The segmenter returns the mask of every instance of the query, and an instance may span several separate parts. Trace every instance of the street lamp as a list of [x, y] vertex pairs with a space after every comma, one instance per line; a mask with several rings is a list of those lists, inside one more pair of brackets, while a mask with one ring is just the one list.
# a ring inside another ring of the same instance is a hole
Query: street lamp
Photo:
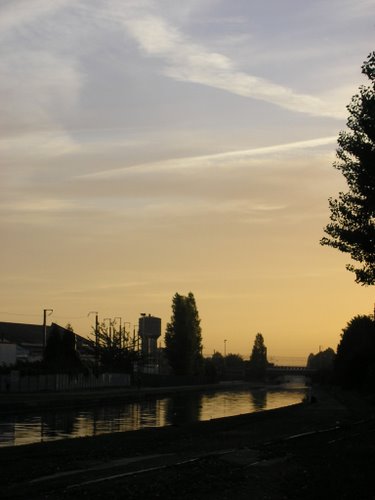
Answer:
[[226, 356], [226, 345], [227, 341], [225, 338], [224, 343], [224, 359]]

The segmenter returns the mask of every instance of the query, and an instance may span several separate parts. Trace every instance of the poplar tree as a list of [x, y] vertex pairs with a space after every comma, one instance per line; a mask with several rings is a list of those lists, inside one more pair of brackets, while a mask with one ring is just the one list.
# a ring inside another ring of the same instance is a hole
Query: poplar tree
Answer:
[[264, 339], [262, 333], [257, 333], [254, 342], [251, 355], [250, 357], [250, 361], [254, 366], [259, 367], [264, 367], [268, 365], [267, 356], [267, 349], [264, 343]]
[[251, 376], [256, 378], [260, 378], [264, 377], [266, 369], [268, 364], [267, 355], [267, 349], [264, 343], [264, 339], [262, 333], [257, 333], [255, 339], [252, 350], [250, 358], [249, 365]]
[[321, 244], [330, 246], [350, 255], [355, 264], [347, 264], [347, 269], [355, 274], [355, 281], [363, 285], [375, 285], [375, 279], [375, 52], [371, 52], [362, 67], [362, 72], [370, 79], [370, 85], [359, 87], [359, 93], [353, 96], [351, 102], [347, 107], [349, 114], [347, 125], [349, 130], [340, 132], [338, 139], [338, 148], [336, 154], [338, 161], [332, 165], [344, 175], [348, 188], [347, 193], [340, 192], [337, 199], [329, 198], [329, 205], [331, 213], [330, 218], [331, 222], [323, 229], [327, 235], [321, 239]]
[[165, 349], [168, 361], [175, 375], [194, 375], [199, 373], [202, 368], [202, 339], [199, 314], [193, 293], [190, 292], [186, 297], [176, 293], [172, 300], [172, 312], [171, 321], [166, 325], [165, 342]]

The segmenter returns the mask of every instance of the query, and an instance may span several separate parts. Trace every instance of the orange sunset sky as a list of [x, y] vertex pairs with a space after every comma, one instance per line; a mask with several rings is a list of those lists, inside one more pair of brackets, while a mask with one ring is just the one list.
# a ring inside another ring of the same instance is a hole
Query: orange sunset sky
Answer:
[[2, 56], [0, 60], [0, 191], [1, 256], [0, 321], [42, 323], [43, 307], [55, 310], [48, 320], [64, 325], [70, 322], [77, 333], [87, 337], [95, 319], [87, 313], [98, 310], [99, 318], [122, 317], [122, 322], [136, 323], [142, 311], [162, 318], [163, 330], [170, 317], [172, 295], [194, 292], [201, 319], [205, 356], [224, 349], [249, 356], [256, 332], [262, 332], [270, 356], [305, 356], [321, 348], [337, 347], [341, 330], [354, 315], [373, 313], [374, 291], [356, 284], [353, 275], [344, 269], [349, 257], [318, 244], [329, 218], [328, 198], [345, 189], [343, 176], [332, 167], [338, 132], [346, 127], [347, 105], [360, 84], [367, 83], [359, 69], [373, 47], [373, 1], [339, 0], [309, 2], [266, 0], [262, 2], [215, 0], [54, 0], [17, 0], [0, 4], [0, 32]]

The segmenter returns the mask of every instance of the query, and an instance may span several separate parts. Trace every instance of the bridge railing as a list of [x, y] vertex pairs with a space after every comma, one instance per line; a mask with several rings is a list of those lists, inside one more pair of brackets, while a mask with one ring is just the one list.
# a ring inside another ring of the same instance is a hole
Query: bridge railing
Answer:
[[272, 374], [285, 374], [306, 375], [306, 376], [314, 374], [317, 370], [309, 368], [305, 366], [281, 366], [273, 365], [275, 366], [271, 366], [267, 367], [267, 373]]
[[276, 365], [268, 367], [267, 366], [267, 371], [274, 371], [272, 370], [279, 371], [308, 371], [309, 369], [305, 366], [289, 366]]

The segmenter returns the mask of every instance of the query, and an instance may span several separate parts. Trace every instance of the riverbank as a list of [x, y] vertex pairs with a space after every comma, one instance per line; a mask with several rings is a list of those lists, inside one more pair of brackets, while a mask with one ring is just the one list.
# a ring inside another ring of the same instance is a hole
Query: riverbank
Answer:
[[335, 393], [316, 389], [316, 404], [296, 404], [290, 407], [187, 425], [137, 431], [0, 449], [0, 468], [2, 476], [2, 492], [4, 498], [53, 499], [120, 499], [162, 498], [166, 499], [260, 499], [343, 498], [358, 499], [373, 498], [372, 482], [375, 441], [374, 407], [365, 400], [352, 394], [340, 392]]

